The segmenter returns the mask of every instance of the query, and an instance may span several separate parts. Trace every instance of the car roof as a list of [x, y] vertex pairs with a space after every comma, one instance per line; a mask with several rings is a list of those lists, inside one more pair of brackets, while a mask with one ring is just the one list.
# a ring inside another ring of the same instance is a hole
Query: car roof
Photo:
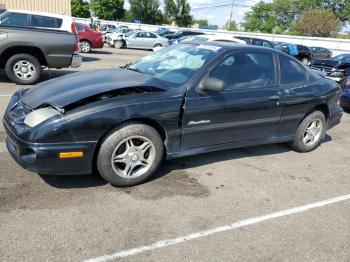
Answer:
[[230, 51], [237, 50], [259, 50], [273, 52], [280, 53], [284, 54], [281, 51], [270, 48], [259, 46], [254, 45], [240, 44], [238, 43], [233, 45], [231, 42], [227, 42], [211, 41], [210, 42], [206, 41], [192, 41], [194, 42], [178, 43], [181, 44], [186, 44], [203, 45], [207, 45], [220, 47], [225, 49], [226, 50]]
[[25, 14], [38, 15], [51, 17], [65, 19], [72, 19], [72, 17], [71, 16], [56, 14], [45, 12], [32, 11], [28, 10], [22, 10], [10, 9], [5, 11], [10, 12], [23, 13]]
[[245, 36], [234, 36], [237, 38], [242, 38], [247, 39], [258, 40], [271, 42], [271, 41], [266, 39], [253, 37]]
[[[217, 34], [203, 34], [205, 35], [201, 35], [187, 36], [183, 37], [184, 39], [189, 38], [195, 38], [193, 39], [200, 38], [205, 38], [209, 40], [207, 41], [221, 41], [219, 40], [226, 41], [231, 41], [231, 44], [234, 43], [246, 44], [247, 43], [243, 40], [236, 38], [232, 36], [223, 35]], [[196, 41], [195, 39], [194, 41]], [[199, 39], [198, 41], [200, 41]]]

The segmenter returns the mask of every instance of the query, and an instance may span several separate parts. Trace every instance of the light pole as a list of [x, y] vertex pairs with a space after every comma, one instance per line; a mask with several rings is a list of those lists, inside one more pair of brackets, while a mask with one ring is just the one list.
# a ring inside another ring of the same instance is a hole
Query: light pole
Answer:
[[229, 28], [231, 24], [233, 15], [234, 4], [234, 0], [232, 0], [231, 10], [229, 19], [227, 28]]

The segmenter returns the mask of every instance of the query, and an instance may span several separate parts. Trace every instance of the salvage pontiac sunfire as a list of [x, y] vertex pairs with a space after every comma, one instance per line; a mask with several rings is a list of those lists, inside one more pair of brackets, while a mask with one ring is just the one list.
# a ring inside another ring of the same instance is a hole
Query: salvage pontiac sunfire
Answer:
[[216, 43], [203, 43], [198, 42], [174, 45], [145, 57], [137, 62], [124, 68], [77, 73], [44, 82], [32, 88], [18, 91], [14, 94], [7, 108], [3, 121], [7, 134], [6, 143], [11, 156], [24, 168], [42, 174], [84, 174], [92, 172], [96, 168], [109, 183], [119, 186], [129, 186], [143, 182], [156, 171], [164, 156], [168, 159], [236, 147], [270, 143], [289, 142], [295, 151], [306, 152], [313, 150], [322, 142], [327, 130], [340, 122], [342, 111], [338, 104], [341, 90], [338, 84], [321, 76], [304, 66], [293, 58], [278, 51], [259, 47]]

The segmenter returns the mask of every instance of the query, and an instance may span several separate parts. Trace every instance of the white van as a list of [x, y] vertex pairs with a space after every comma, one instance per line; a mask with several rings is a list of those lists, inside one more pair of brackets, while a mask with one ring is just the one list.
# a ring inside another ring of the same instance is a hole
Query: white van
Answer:
[[43, 12], [39, 12], [23, 10], [8, 10], [0, 15], [0, 25], [13, 26], [50, 29], [63, 31], [67, 31], [72, 33], [76, 33], [76, 30], [74, 22], [73, 17], [69, 16], [55, 14]]

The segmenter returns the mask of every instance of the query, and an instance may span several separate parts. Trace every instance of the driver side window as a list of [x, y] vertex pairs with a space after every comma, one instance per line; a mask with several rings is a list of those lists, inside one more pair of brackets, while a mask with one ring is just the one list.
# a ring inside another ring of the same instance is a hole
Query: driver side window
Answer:
[[231, 90], [243, 88], [253, 88], [274, 86], [276, 84], [275, 77], [275, 70], [273, 54], [269, 52], [263, 52], [246, 51], [242, 52], [236, 52], [230, 55], [210, 72], [209, 77], [218, 79], [224, 81], [227, 90]]

